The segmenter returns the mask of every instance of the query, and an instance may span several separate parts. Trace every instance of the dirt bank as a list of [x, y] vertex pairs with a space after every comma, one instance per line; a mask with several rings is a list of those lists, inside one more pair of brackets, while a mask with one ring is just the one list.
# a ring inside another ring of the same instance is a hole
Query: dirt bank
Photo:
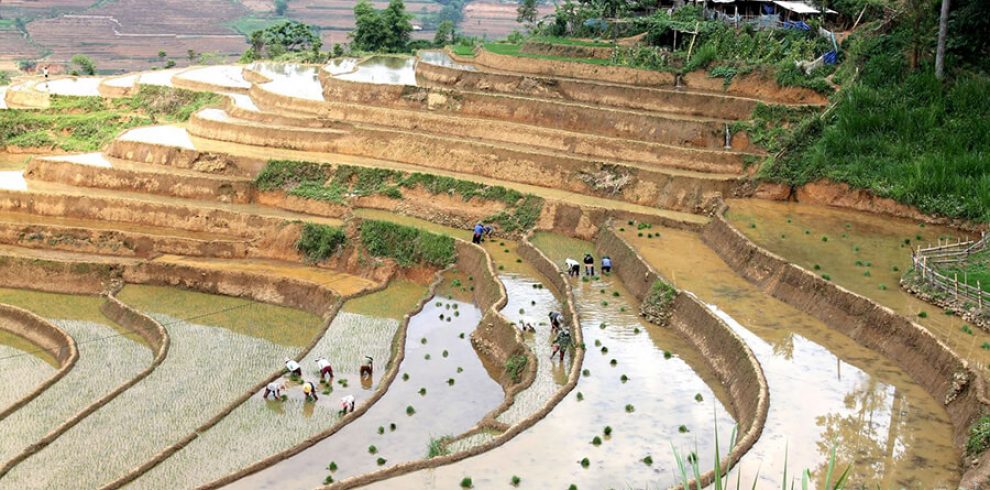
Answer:
[[534, 41], [531, 40], [524, 43], [520, 50], [522, 53], [552, 56], [578, 58], [584, 58], [607, 59], [611, 57], [613, 53], [613, 48], [606, 46], [594, 46], [568, 45]]
[[560, 78], [492, 71], [471, 71], [421, 62], [416, 65], [417, 82], [424, 86], [445, 87], [471, 91], [492, 92], [572, 101], [619, 108], [664, 112], [722, 119], [748, 119], [757, 105], [758, 100], [717, 94], [682, 91], [670, 88], [652, 88], [595, 81]]
[[[864, 346], [883, 354], [893, 361], [938, 401], [944, 403], [954, 430], [954, 442], [961, 450], [964, 446], [972, 423], [989, 407], [985, 398], [983, 378], [969, 368], [967, 363], [922, 327], [886, 308], [796, 266], [756, 245], [735, 229], [722, 217], [724, 206], [702, 233], [703, 240], [734, 270], [769, 294], [815, 317]], [[979, 488], [982, 483], [974, 484], [974, 475], [987, 473], [987, 467], [976, 466], [966, 471], [960, 485], [964, 488]]]
[[[732, 411], [737, 421], [739, 434], [736, 444], [722, 462], [722, 471], [727, 471], [755, 444], [763, 429], [769, 408], [769, 389], [761, 367], [750, 349], [738, 335], [693, 295], [678, 292], [673, 304], [668, 326], [683, 336], [699, 351], [728, 393]], [[616, 273], [632, 294], [642, 301], [646, 298], [655, 282], [662, 279], [632, 247], [608, 228], [604, 228], [599, 232], [596, 244], [600, 254], [611, 256], [617, 265]], [[700, 477], [703, 486], [709, 485], [715, 478], [713, 469]]]
[[[59, 365], [58, 369], [48, 378], [33, 390], [22, 397], [0, 412], [0, 420], [2, 420], [22, 407], [38, 396], [68, 373], [75, 364], [79, 356], [75, 340], [60, 328], [29, 311], [10, 305], [0, 304], [0, 316], [4, 321], [0, 322], [0, 328], [24, 339], [41, 349], [45, 350], [55, 358]], [[3, 267], [5, 275], [8, 267]]]
[[109, 144], [105, 150], [107, 156], [136, 162], [154, 164], [209, 173], [228, 175], [253, 177], [266, 165], [267, 160], [231, 156], [227, 154], [219, 153], [203, 152], [189, 148], [154, 144], [117, 138]]

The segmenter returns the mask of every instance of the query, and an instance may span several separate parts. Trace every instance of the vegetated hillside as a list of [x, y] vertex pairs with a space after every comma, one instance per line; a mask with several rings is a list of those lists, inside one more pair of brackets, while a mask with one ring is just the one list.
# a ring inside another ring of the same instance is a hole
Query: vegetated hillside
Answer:
[[843, 89], [831, 98], [834, 105], [822, 117], [812, 116], [798, 122], [792, 134], [786, 136], [782, 155], [767, 162], [761, 170], [763, 179], [797, 185], [825, 178], [844, 183], [920, 208], [925, 213], [982, 221], [990, 219], [990, 34], [990, 3], [979, 0], [954, 1], [950, 17], [945, 81], [937, 80], [933, 71], [939, 6], [935, 1], [923, 2], [915, 13], [902, 6], [902, 12], [887, 20], [879, 20], [861, 27], [844, 43], [846, 60], [834, 77]]

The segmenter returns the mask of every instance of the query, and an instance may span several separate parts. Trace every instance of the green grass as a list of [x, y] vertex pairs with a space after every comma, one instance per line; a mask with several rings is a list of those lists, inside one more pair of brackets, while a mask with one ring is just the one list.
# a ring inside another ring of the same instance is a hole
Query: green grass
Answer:
[[225, 25], [235, 31], [245, 36], [249, 36], [252, 32], [265, 29], [286, 19], [284, 17], [251, 15], [247, 15], [226, 23]]
[[565, 37], [553, 36], [538, 35], [530, 38], [528, 41], [532, 42], [552, 44], [589, 47], [612, 47], [611, 43], [604, 41], [588, 41], [580, 39], [569, 38]]
[[528, 358], [523, 355], [513, 355], [505, 362], [505, 372], [512, 379], [514, 383], [519, 383], [522, 378], [522, 374], [528, 363]]
[[0, 111], [0, 140], [7, 145], [25, 147], [52, 147], [67, 151], [97, 151], [125, 130], [135, 127], [149, 125], [155, 121], [164, 122], [186, 121], [193, 112], [206, 105], [221, 100], [217, 95], [163, 87], [152, 87], [144, 86], [138, 94], [132, 97], [111, 100], [94, 97], [75, 97], [53, 96], [51, 105], [49, 109], [28, 111], [14, 110]]
[[470, 45], [457, 44], [450, 47], [453, 53], [459, 56], [475, 57], [474, 47]]
[[388, 257], [396, 260], [400, 265], [409, 266], [419, 263], [425, 263], [440, 267], [453, 263], [455, 259], [454, 239], [449, 237], [435, 234], [415, 228], [383, 221], [371, 220], [364, 220], [361, 224], [361, 239], [365, 248], [371, 255], [381, 257]]
[[451, 440], [451, 436], [441, 436], [443, 437], [431, 439], [428, 445], [427, 458], [432, 458], [449, 454], [448, 444]]
[[984, 250], [973, 254], [964, 262], [953, 266], [942, 268], [939, 272], [951, 279], [955, 276], [961, 282], [976, 287], [978, 283], [982, 290], [986, 291], [990, 291], [990, 250]]
[[314, 262], [318, 262], [327, 259], [344, 245], [346, 241], [346, 237], [344, 232], [341, 228], [332, 226], [309, 223], [304, 223], [300, 237], [296, 244], [297, 250], [304, 254], [309, 261]]

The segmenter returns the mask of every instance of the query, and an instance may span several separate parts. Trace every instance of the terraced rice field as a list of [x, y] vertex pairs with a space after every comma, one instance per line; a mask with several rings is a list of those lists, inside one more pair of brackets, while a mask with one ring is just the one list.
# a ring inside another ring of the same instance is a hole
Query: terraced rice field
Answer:
[[0, 410], [3, 410], [34, 390], [52, 375], [58, 367], [57, 363], [53, 357], [49, 355], [38, 346], [16, 335], [0, 330], [0, 362], [3, 366], [2, 375], [2, 382], [10, 388], [0, 393]]

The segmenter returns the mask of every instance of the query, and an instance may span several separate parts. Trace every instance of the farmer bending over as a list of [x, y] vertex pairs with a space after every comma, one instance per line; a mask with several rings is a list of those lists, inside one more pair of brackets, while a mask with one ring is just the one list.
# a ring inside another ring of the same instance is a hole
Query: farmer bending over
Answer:
[[589, 276], [594, 276], [594, 264], [595, 262], [593, 256], [589, 253], [585, 255], [583, 260], [585, 267], [585, 274]]
[[481, 244], [482, 238], [484, 231], [484, 227], [482, 223], [477, 223], [474, 227], [473, 232], [472, 243], [477, 244]]
[[324, 357], [320, 357], [315, 361], [319, 369], [320, 380], [323, 381], [325, 376], [329, 375], [329, 379], [332, 384], [334, 376], [332, 367], [329, 361]]
[[274, 400], [279, 400], [281, 397], [281, 393], [285, 388], [284, 382], [273, 381], [267, 385], [262, 399], [268, 399], [271, 394]]
[[285, 358], [285, 365], [287, 372], [291, 375], [302, 376], [302, 369], [298, 362], [289, 358]]
[[610, 256], [603, 256], [601, 260], [601, 269], [603, 273], [608, 274], [611, 272], [612, 266], [612, 262]]
[[559, 353], [559, 358], [561, 362], [563, 362], [565, 353], [570, 346], [571, 342], [570, 334], [567, 329], [561, 329], [554, 341], [553, 349], [550, 358], [552, 360], [555, 354]]
[[348, 395], [341, 398], [341, 407], [340, 414], [346, 414], [355, 410], [355, 399], [353, 395]]
[[553, 312], [553, 311], [548, 314], [551, 325], [551, 332], [554, 333], [561, 328], [562, 323], [563, 325], [564, 317], [558, 312]]
[[311, 381], [307, 381], [303, 383], [303, 391], [305, 395], [307, 401], [312, 401], [314, 402], [318, 400], [318, 397], [316, 391], [316, 387]]
[[580, 264], [575, 260], [571, 258], [566, 258], [565, 262], [569, 276], [576, 277], [580, 275]]
[[360, 377], [364, 378], [365, 376], [369, 377], [373, 377], [373, 358], [369, 356], [365, 356], [365, 363], [360, 366]]

